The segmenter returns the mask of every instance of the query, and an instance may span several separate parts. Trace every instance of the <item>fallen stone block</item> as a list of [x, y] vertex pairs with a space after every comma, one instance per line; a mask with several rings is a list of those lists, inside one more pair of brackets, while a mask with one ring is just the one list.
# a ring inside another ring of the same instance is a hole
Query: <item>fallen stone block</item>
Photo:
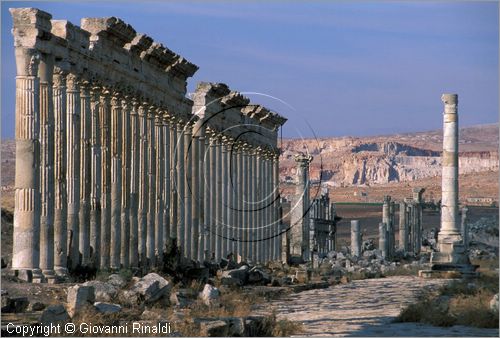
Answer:
[[209, 306], [214, 304], [218, 302], [220, 296], [220, 292], [219, 289], [209, 284], [205, 284], [203, 291], [201, 292], [199, 296], [203, 301], [205, 304]]
[[92, 305], [95, 301], [94, 286], [88, 286], [76, 285], [68, 288], [67, 302], [69, 315], [72, 317], [81, 309], [88, 305]]
[[195, 319], [195, 323], [198, 323], [200, 327], [200, 336], [217, 337], [227, 337], [229, 330], [229, 326], [227, 322], [222, 320], [216, 319]]
[[109, 302], [113, 300], [116, 296], [118, 292], [118, 288], [112, 284], [107, 282], [93, 280], [81, 284], [84, 286], [89, 286], [94, 288], [95, 300], [101, 302]]
[[109, 284], [119, 289], [119, 288], [123, 288], [127, 284], [127, 280], [122, 276], [118, 274], [112, 274], [108, 277], [107, 281]]
[[53, 305], [47, 307], [43, 312], [40, 318], [40, 322], [42, 325], [59, 324], [64, 324], [70, 321], [70, 317], [63, 305]]
[[107, 314], [121, 312], [122, 308], [120, 305], [116, 304], [100, 302], [96, 302], [95, 304], [94, 302], [94, 306], [98, 312]]

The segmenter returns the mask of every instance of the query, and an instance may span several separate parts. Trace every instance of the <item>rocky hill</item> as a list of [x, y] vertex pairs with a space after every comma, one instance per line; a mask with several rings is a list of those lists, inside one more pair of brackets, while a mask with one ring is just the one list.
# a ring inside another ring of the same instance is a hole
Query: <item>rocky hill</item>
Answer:
[[[318, 181], [322, 172], [321, 181], [333, 187], [341, 187], [384, 184], [394, 182], [408, 182], [441, 175], [441, 162], [442, 130], [435, 131], [356, 138], [352, 137], [312, 139], [291, 139], [283, 140], [283, 157], [280, 166], [282, 181], [293, 182], [295, 175], [295, 166], [293, 155], [300, 152], [307, 152], [315, 157], [311, 165], [311, 177], [312, 181]], [[460, 174], [497, 171], [499, 166], [498, 149], [498, 124], [465, 127], [460, 130], [459, 160]]]

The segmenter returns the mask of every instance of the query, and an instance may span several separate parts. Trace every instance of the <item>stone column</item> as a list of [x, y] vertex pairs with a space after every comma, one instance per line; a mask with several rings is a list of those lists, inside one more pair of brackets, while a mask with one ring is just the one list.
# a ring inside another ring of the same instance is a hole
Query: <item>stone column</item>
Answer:
[[111, 120], [110, 101], [109, 90], [105, 88], [101, 92], [99, 109], [101, 132], [101, 161], [102, 165], [101, 176], [102, 180], [101, 185], [101, 232], [100, 241], [101, 245], [100, 250], [100, 265], [101, 269], [109, 269], [110, 263], [111, 221], [111, 196], [110, 192], [111, 182], [111, 151], [110, 153]]
[[99, 114], [100, 104], [99, 99], [100, 91], [99, 87], [94, 86], [91, 90], [91, 145], [90, 149], [91, 155], [91, 176], [90, 199], [90, 246], [91, 254], [90, 258], [91, 266], [95, 268], [99, 268], [101, 238], [101, 221], [101, 203], [100, 205], [101, 192], [101, 128], [99, 120]]
[[248, 255], [254, 264], [256, 261], [256, 249], [258, 240], [256, 231], [258, 219], [256, 204], [258, 191], [257, 178], [258, 180], [257, 161], [257, 149], [251, 149], [249, 159], [249, 171], [250, 175], [249, 190], [248, 206], [249, 220], [249, 244]]
[[243, 155], [241, 143], [237, 145], [236, 152], [236, 174], [235, 178], [236, 188], [236, 204], [235, 206], [237, 218], [236, 225], [237, 229], [237, 233], [235, 237], [238, 239], [237, 246], [237, 255], [243, 257], [243, 246], [244, 242], [242, 241], [243, 237], [243, 217], [244, 215], [242, 211], [243, 209], [243, 179], [244, 175], [243, 160]]
[[80, 193], [80, 136], [80, 116], [81, 112], [79, 84], [75, 74], [69, 74], [67, 77], [67, 180], [68, 202], [68, 229], [71, 234], [69, 245], [68, 255], [71, 261], [71, 268], [75, 269], [79, 262], [80, 253], [79, 248], [79, 223]]
[[247, 260], [251, 257], [249, 256], [250, 222], [250, 210], [249, 206], [250, 190], [250, 180], [251, 176], [250, 165], [250, 149], [248, 144], [244, 144], [242, 149], [243, 161], [243, 175], [242, 198], [242, 207], [241, 207], [243, 218], [242, 228], [243, 238], [243, 244], [242, 255], [245, 260]]
[[143, 267], [147, 265], [147, 215], [149, 208], [149, 178], [148, 174], [149, 160], [150, 153], [149, 152], [148, 139], [149, 135], [148, 130], [148, 106], [145, 102], [140, 105], [138, 110], [140, 142], [139, 153], [140, 162], [139, 163], [139, 190], [138, 213], [138, 242], [139, 266]]
[[391, 254], [391, 240], [390, 236], [391, 228], [391, 216], [390, 209], [391, 197], [389, 196], [384, 196], [383, 207], [382, 219], [382, 223], [384, 223], [386, 227], [386, 230], [389, 234], [385, 240], [386, 240], [386, 244], [388, 248], [387, 252], [387, 256], [388, 258]]
[[139, 253], [138, 249], [139, 245], [138, 219], [139, 211], [138, 199], [139, 195], [139, 186], [140, 174], [139, 167], [141, 160], [139, 152], [140, 146], [139, 119], [138, 111], [139, 107], [136, 98], [131, 102], [130, 119], [130, 193], [129, 222], [130, 226], [129, 257], [129, 263], [132, 268], [137, 268], [139, 265]]
[[300, 256], [304, 260], [310, 260], [309, 235], [309, 182], [309, 165], [313, 158], [303, 154], [294, 155], [297, 165], [297, 174], [296, 199], [292, 205], [290, 244], [291, 248], [290, 253], [293, 256]]
[[177, 175], [176, 179], [177, 185], [177, 197], [178, 195], [177, 204], [177, 234], [178, 236], [177, 241], [179, 249], [183, 256], [186, 256], [185, 235], [185, 229], [184, 227], [185, 223], [184, 186], [185, 181], [184, 162], [184, 127], [181, 121], [179, 121], [177, 127], [176, 151], [177, 163]]
[[406, 204], [403, 200], [401, 203], [400, 201], [399, 212], [399, 248], [404, 252], [408, 252], [408, 224], [406, 216]]
[[458, 220], [458, 117], [457, 113], [458, 97], [456, 94], [443, 94], [442, 99], [444, 106], [443, 146], [442, 171], [442, 191], [441, 214], [441, 227], [438, 238], [440, 242], [446, 241], [449, 242], [461, 240], [460, 228], [460, 224]]
[[360, 257], [361, 255], [361, 234], [359, 222], [358, 220], [351, 220], [351, 255], [354, 256]]
[[382, 256], [385, 260], [388, 256], [388, 252], [387, 247], [388, 249], [387, 242], [387, 227], [385, 223], [379, 223], [379, 249], [382, 254]]
[[157, 144], [155, 122], [155, 109], [151, 108], [148, 113], [148, 129], [149, 139], [148, 150], [149, 154], [148, 159], [148, 178], [149, 192], [148, 201], [147, 224], [146, 252], [148, 261], [148, 266], [156, 266], [155, 243], [155, 224], [156, 194], [156, 157], [157, 153], [156, 150]]
[[116, 92], [111, 99], [111, 227], [110, 260], [110, 265], [111, 269], [120, 269], [121, 227], [120, 221], [121, 217], [122, 173], [122, 114], [121, 99]]
[[228, 139], [224, 136], [221, 144], [222, 150], [222, 162], [221, 166], [222, 174], [222, 207], [222, 216], [220, 222], [221, 225], [222, 257], [226, 258], [229, 252], [228, 251], [229, 243], [228, 238], [229, 230], [230, 226], [228, 222], [229, 208], [228, 179], [229, 174], [228, 165], [229, 161], [228, 160], [229, 156], [228, 151]]
[[201, 219], [200, 230], [203, 245], [200, 244], [200, 250], [201, 254], [200, 261], [202, 262], [210, 259], [211, 246], [210, 245], [210, 223], [212, 211], [210, 204], [211, 200], [211, 192], [210, 177], [212, 174], [210, 170], [210, 140], [205, 130], [205, 134], [202, 140], [199, 141], [203, 143], [203, 151], [200, 146], [200, 154], [203, 158], [202, 166], [203, 170], [201, 175], [200, 188], [203, 194], [203, 203], [200, 212]]
[[170, 143], [169, 141], [171, 163], [170, 168], [170, 236], [178, 245], [178, 239], [179, 235], [177, 229], [178, 225], [178, 221], [177, 217], [178, 213], [178, 194], [177, 171], [178, 167], [177, 146], [177, 129], [175, 119], [171, 116], [170, 123]]
[[463, 243], [466, 250], [468, 249], [469, 243], [468, 229], [467, 220], [467, 216], [468, 210], [467, 206], [466, 206], [462, 208], [461, 221], [461, 232], [463, 240]]
[[163, 153], [164, 159], [163, 180], [164, 184], [163, 191], [164, 206], [163, 221], [163, 247], [160, 249], [162, 254], [165, 250], [167, 245], [170, 241], [171, 236], [170, 217], [170, 211], [171, 207], [170, 204], [171, 184], [170, 180], [171, 164], [170, 155], [171, 157], [170, 148], [170, 130], [168, 122], [169, 116], [165, 115], [162, 120], [163, 136]]
[[279, 209], [280, 211], [279, 174], [279, 154], [275, 153], [273, 156], [272, 166], [273, 176], [273, 187], [272, 185], [273, 193], [273, 212], [274, 232], [274, 243], [273, 245], [274, 249], [273, 260], [279, 260], [281, 255], [281, 251], [280, 246], [281, 240], [280, 227], [281, 223], [280, 214]]
[[214, 131], [212, 131], [210, 142], [210, 184], [210, 216], [209, 220], [210, 236], [210, 250], [209, 254], [210, 258], [215, 257], [216, 249], [217, 251], [216, 244], [217, 240], [216, 231], [218, 216], [218, 203], [217, 198], [218, 186], [217, 182], [218, 178], [217, 169], [217, 143]]
[[13, 249], [12, 270], [28, 270], [24, 278], [30, 280], [30, 270], [34, 279], [41, 279], [42, 277], [39, 267], [40, 253], [39, 241], [40, 231], [40, 145], [38, 140], [40, 127], [40, 99], [39, 92], [40, 80], [37, 76], [40, 56], [37, 51], [16, 47], [16, 63], [17, 67], [16, 86], [16, 158], [15, 181], [15, 203], [13, 235]]
[[192, 167], [191, 198], [191, 225], [192, 229], [191, 238], [191, 256], [193, 260], [201, 261], [200, 248], [200, 224], [204, 224], [200, 220], [200, 210], [203, 204], [204, 196], [201, 187], [201, 182], [200, 175], [203, 171], [203, 164], [201, 156], [200, 158], [201, 143], [204, 142], [204, 138], [202, 134], [203, 133], [202, 120], [200, 120], [194, 125], [193, 130], [191, 152]]
[[163, 191], [164, 187], [164, 174], [165, 169], [164, 165], [164, 161], [163, 118], [160, 110], [158, 110], [155, 119], [155, 129], [156, 149], [156, 153], [155, 157], [156, 161], [155, 165], [156, 175], [155, 188], [156, 192], [155, 197], [155, 222], [154, 226], [155, 250], [155, 256], [158, 263], [163, 261], [163, 230], [164, 226], [163, 222], [164, 208], [165, 203]]
[[223, 197], [223, 165], [222, 144], [219, 135], [216, 135], [216, 144], [215, 148], [216, 154], [216, 195], [215, 200], [216, 204], [215, 231], [215, 258], [218, 263], [223, 255], [223, 247], [222, 249], [223, 242], [222, 238], [223, 222], [223, 205], [222, 201]]
[[184, 187], [184, 219], [185, 257], [190, 259], [193, 258], [191, 249], [194, 241], [192, 234], [192, 198], [194, 193], [192, 190], [193, 165], [192, 156], [192, 126], [189, 124], [185, 126], [184, 133], [184, 161], [185, 166]]
[[131, 237], [130, 222], [131, 172], [131, 144], [134, 136], [131, 133], [131, 111], [133, 108], [131, 104], [131, 97], [127, 96], [121, 101], [122, 109], [122, 137], [120, 141], [122, 142], [122, 173], [121, 171], [122, 179], [121, 184], [122, 188], [121, 203], [121, 235], [120, 258], [120, 263], [122, 267], [126, 269], [130, 267], [129, 253]]
[[90, 89], [88, 81], [84, 81], [80, 87], [81, 110], [80, 159], [80, 199], [79, 222], [79, 246], [81, 254], [81, 266], [88, 266], [90, 263], [90, 210], [91, 188], [91, 149], [90, 149], [92, 125], [91, 124], [91, 102]]
[[[54, 131], [54, 172], [55, 186], [54, 227], [54, 268], [57, 275], [62, 276], [67, 276], [67, 202], [66, 179], [66, 97], [65, 76], [60, 68], [56, 67], [53, 79], [53, 95], [54, 117], [55, 126]], [[16, 241], [16, 235], [13, 240]]]
[[54, 170], [54, 114], [52, 94], [53, 56], [45, 55], [41, 58], [39, 67], [40, 87], [40, 145], [41, 159], [40, 163], [41, 197], [40, 242], [40, 267], [48, 283], [54, 282], [55, 275], [54, 270]]

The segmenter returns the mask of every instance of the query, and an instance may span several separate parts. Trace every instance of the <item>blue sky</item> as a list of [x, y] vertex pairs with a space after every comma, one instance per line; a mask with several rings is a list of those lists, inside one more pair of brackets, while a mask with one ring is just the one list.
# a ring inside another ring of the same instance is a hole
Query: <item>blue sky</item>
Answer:
[[313, 136], [357, 136], [428, 130], [442, 127], [442, 104], [439, 98], [443, 92], [459, 93], [459, 112], [461, 126], [498, 122], [498, 26], [498, 2], [492, 2], [304, 2], [182, 2], [165, 2], [2, 2], [2, 103], [2, 138], [14, 138], [15, 64], [9, 7], [36, 7], [51, 13], [54, 19], [66, 19], [78, 25], [82, 17], [117, 16], [129, 23], [139, 32], [147, 34], [199, 66], [199, 71], [189, 81], [188, 90], [193, 91], [198, 81], [225, 82], [233, 89], [243, 92], [264, 94], [247, 94], [254, 101], [265, 105], [290, 119], [283, 128], [284, 137]]

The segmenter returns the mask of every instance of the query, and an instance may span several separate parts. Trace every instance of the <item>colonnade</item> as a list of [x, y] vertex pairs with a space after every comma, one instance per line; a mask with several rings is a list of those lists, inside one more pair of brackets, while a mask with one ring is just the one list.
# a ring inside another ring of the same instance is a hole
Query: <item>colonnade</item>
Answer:
[[[225, 124], [212, 123], [186, 95], [186, 80], [199, 68], [117, 18], [82, 18], [81, 28], [63, 20], [51, 20], [50, 14], [31, 8], [12, 9], [17, 67], [16, 88], [16, 159], [13, 270], [21, 271], [27, 280], [50, 282], [83, 265], [102, 269], [147, 268], [161, 264], [166, 245], [175, 241], [184, 257], [197, 261], [237, 254], [246, 259], [262, 262], [279, 257], [279, 214], [277, 129], [287, 120], [261, 106], [248, 104], [223, 113]], [[259, 130], [266, 138], [239, 137], [227, 130], [243, 122], [245, 132]], [[242, 97], [227, 89], [218, 99], [222, 102], [226, 96]], [[206, 93], [196, 90], [199, 98]]]

